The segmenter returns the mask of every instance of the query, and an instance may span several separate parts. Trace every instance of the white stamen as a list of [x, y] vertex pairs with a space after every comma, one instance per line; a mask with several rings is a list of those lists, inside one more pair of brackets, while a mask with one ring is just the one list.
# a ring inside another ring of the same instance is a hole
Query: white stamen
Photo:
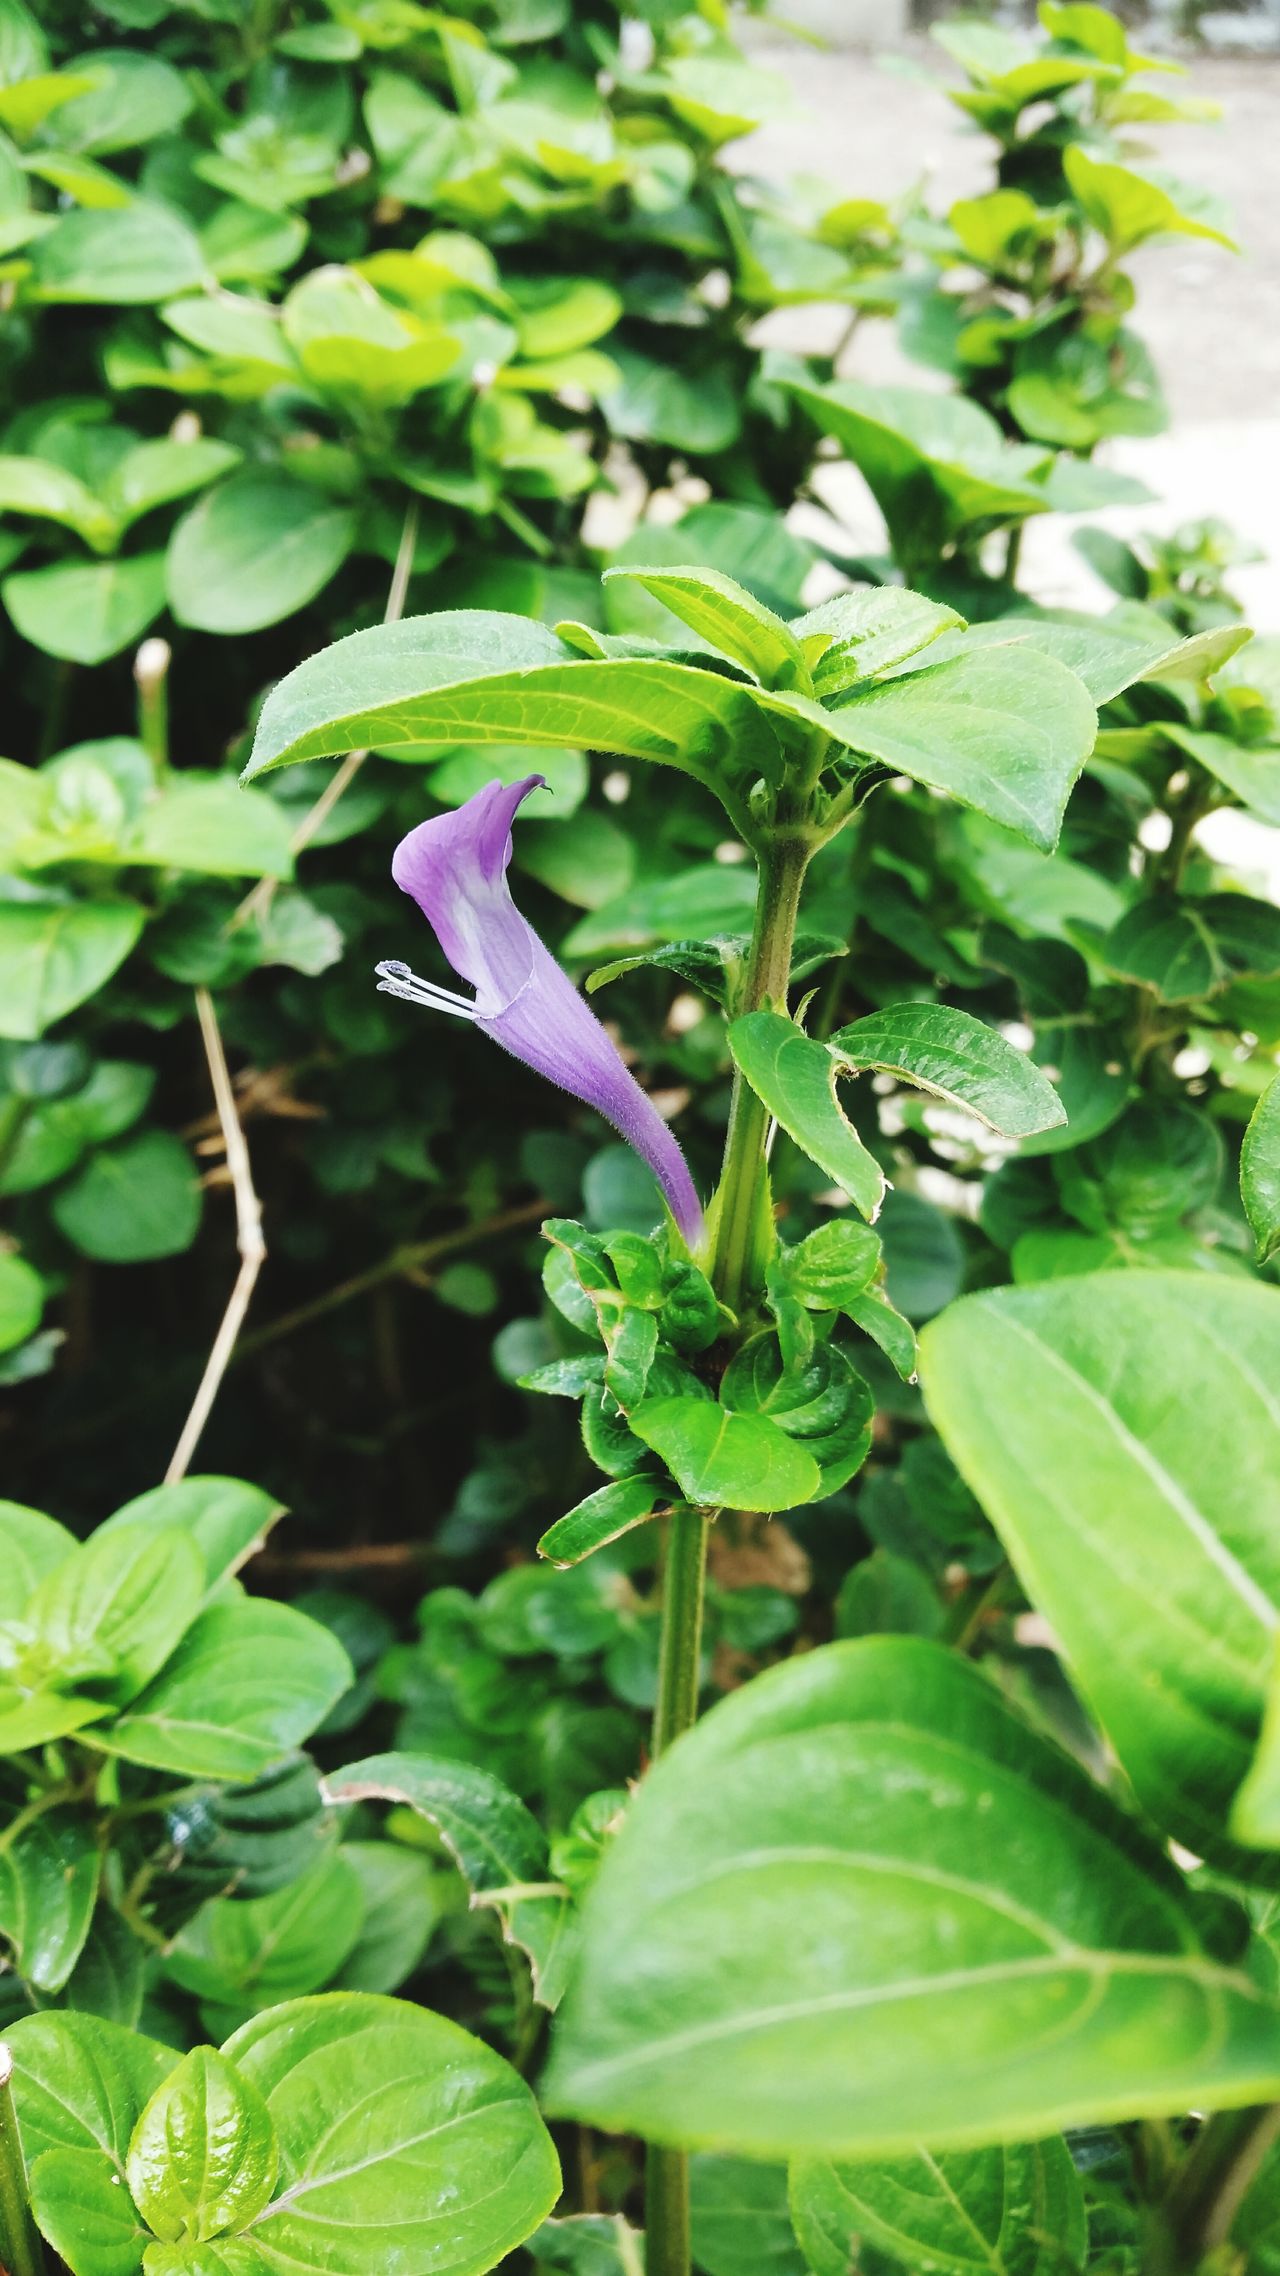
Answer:
[[378, 979], [378, 990], [425, 1007], [473, 1020], [478, 1016], [475, 1002], [422, 979], [400, 960], [383, 960], [375, 968]]

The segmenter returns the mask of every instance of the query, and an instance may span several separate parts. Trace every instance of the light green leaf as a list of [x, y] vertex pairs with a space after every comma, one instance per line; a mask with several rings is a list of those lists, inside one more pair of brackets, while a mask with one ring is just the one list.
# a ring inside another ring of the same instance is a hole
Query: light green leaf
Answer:
[[13, 1502], [0, 1500], [0, 1620], [9, 1620], [20, 1616], [40, 1580], [68, 1558], [80, 1545], [67, 1529], [40, 1511]]
[[75, 2276], [134, 2276], [142, 2267], [148, 2236], [115, 2163], [104, 2149], [83, 2147], [48, 2149], [37, 2160], [30, 2174], [32, 2209], [41, 2232]]
[[95, 2150], [106, 2154], [121, 2177], [131, 2133], [147, 2101], [180, 2059], [176, 2051], [103, 2019], [60, 2011], [46, 2011], [6, 2026], [5, 2038], [16, 2060], [13, 2086], [29, 2168], [49, 2150]]
[[813, 2276], [846, 2276], [860, 2249], [869, 2246], [889, 2255], [896, 2267], [937, 2276], [1054, 2276], [1083, 2265], [1088, 2232], [1083, 2191], [1065, 2141], [1057, 2135], [1039, 2143], [946, 2153], [918, 2149], [910, 2157], [872, 2164], [836, 2164], [802, 2158], [790, 2170], [791, 2213]]
[[574, 1566], [599, 1549], [646, 1520], [652, 1514], [661, 1497], [655, 1479], [643, 1476], [616, 1480], [590, 1494], [544, 1533], [537, 1545], [539, 1554], [562, 1569]]
[[160, 505], [169, 503], [203, 486], [238, 463], [241, 452], [232, 446], [210, 437], [198, 436], [183, 442], [168, 436], [138, 444], [113, 466], [103, 485], [103, 501], [123, 529]]
[[75, 529], [90, 545], [110, 544], [115, 531], [115, 518], [106, 506], [76, 475], [59, 464], [33, 456], [0, 456], [0, 511], [34, 515]]
[[[225, 2046], [225, 2056], [265, 2100], [280, 2139], [280, 2191], [246, 2233], [273, 2273], [322, 2267], [332, 2276], [384, 2276], [398, 2262], [408, 2270], [446, 2258], [449, 2276], [483, 2276], [534, 2231], [557, 2199], [561, 2180], [556, 2155], [527, 2084], [498, 2055], [450, 2021], [405, 2003], [363, 1993], [335, 1993], [289, 2003], [245, 2025]], [[325, 2113], [325, 2128], [317, 2133], [316, 2111]]]
[[1222, 1963], [1201, 1939], [1194, 1902], [1164, 1855], [1065, 1755], [1017, 1720], [979, 1670], [923, 1639], [875, 1637], [822, 1648], [770, 1670], [717, 1706], [650, 1771], [583, 1900], [578, 1961], [557, 2029], [543, 2096], [551, 2112], [659, 2142], [735, 2149], [753, 2156], [909, 2156], [923, 2136], [936, 2149], [989, 2144], [1065, 2126], [1269, 2099], [1280, 2076], [1279, 2012], [1244, 1967]]
[[127, 1264], [185, 1252], [196, 1237], [202, 1212], [202, 1192], [188, 1149], [173, 1134], [151, 1128], [91, 1154], [83, 1168], [54, 1195], [52, 1211], [62, 1233], [80, 1252], [104, 1262]]
[[1079, 144], [1072, 144], [1063, 152], [1063, 167], [1069, 186], [1095, 228], [1105, 237], [1114, 254], [1124, 254], [1150, 237], [1171, 234], [1208, 238], [1233, 250], [1239, 250], [1233, 239], [1214, 223], [1197, 217], [1183, 200], [1193, 196], [1185, 190], [1176, 195], [1161, 182], [1113, 162], [1095, 158]]
[[704, 776], [718, 763], [749, 777], [776, 766], [777, 743], [749, 688], [718, 673], [660, 659], [583, 659], [540, 624], [490, 611], [453, 611], [354, 634], [310, 659], [279, 683], [263, 708], [245, 780], [288, 761], [398, 743], [511, 743], [605, 750], [667, 763]]
[[[806, 705], [803, 713], [849, 749], [932, 788], [944, 791], [1050, 853], [1056, 845], [1069, 794], [1093, 746], [1097, 713], [1076, 674], [1050, 657], [1013, 642], [979, 646], [932, 663], [926, 649], [921, 668], [880, 682], [827, 713]], [[804, 699], [774, 696], [771, 705], [796, 709]]]
[[8, 1252], [0, 1252], [0, 1352], [6, 1352], [25, 1342], [39, 1326], [44, 1304], [44, 1285], [38, 1273], [22, 1258]]
[[68, 562], [9, 575], [0, 587], [4, 603], [19, 632], [36, 647], [65, 660], [92, 666], [103, 662], [140, 638], [164, 606], [164, 555], [158, 552], [90, 563]]
[[34, 292], [42, 301], [119, 306], [154, 304], [202, 284], [206, 268], [199, 243], [189, 225], [171, 208], [137, 199], [125, 206], [63, 213], [52, 230], [38, 239], [32, 249]]
[[1233, 741], [1223, 734], [1187, 728], [1172, 722], [1161, 722], [1161, 732], [1180, 747], [1258, 817], [1273, 827], [1280, 827], [1280, 749], [1272, 745], [1252, 747]]
[[825, 702], [833, 702], [849, 689], [916, 656], [942, 634], [964, 626], [954, 610], [901, 587], [889, 586], [837, 594], [791, 622], [790, 629], [811, 659], [815, 691]]
[[1271, 1676], [1257, 1748], [1251, 1766], [1236, 1795], [1231, 1814], [1231, 1830], [1238, 1840], [1263, 1849], [1280, 1849], [1280, 1649]]
[[15, 1971], [42, 1992], [57, 1992], [67, 1982], [88, 1933], [98, 1892], [102, 1857], [90, 1817], [71, 1806], [46, 1810], [23, 1825], [18, 1819], [0, 1835], [0, 1934], [9, 1940]]
[[1201, 1855], [1249, 1872], [1225, 1835], [1226, 1818], [1258, 1737], [1280, 1615], [1280, 1413], [1273, 1390], [1280, 1373], [1280, 1292], [1234, 1277], [1127, 1271], [971, 1296], [932, 1324], [922, 1339], [921, 1370], [929, 1409], [955, 1462], [990, 1516], [1029, 1594], [1060, 1639], [1073, 1679], [1115, 1748], [1141, 1802], [1155, 1821]]
[[363, 1924], [361, 1881], [340, 1850], [321, 1856], [310, 1869], [275, 1892], [247, 1899], [236, 1894], [210, 1899], [175, 1938], [165, 1958], [166, 1972], [184, 1989], [237, 2024], [279, 2001], [319, 1990], [329, 1983], [359, 1943]]
[[729, 1025], [728, 1040], [733, 1057], [748, 1084], [801, 1149], [847, 1192], [865, 1218], [876, 1219], [887, 1185], [883, 1171], [846, 1120], [838, 1104], [835, 1088], [839, 1062], [820, 1044], [807, 1038], [782, 1014], [761, 1011], [749, 1014]]
[[204, 1587], [204, 1562], [195, 1544], [176, 1529], [130, 1524], [96, 1535], [41, 1579], [25, 1610], [25, 1622], [35, 1637], [35, 1645], [69, 1681], [91, 1678], [94, 1691], [115, 1705], [131, 1699], [161, 1668], [197, 1613]]
[[177, 128], [191, 109], [192, 98], [182, 75], [159, 57], [132, 49], [103, 46], [71, 61], [69, 69], [97, 76], [98, 85], [59, 107], [56, 134], [60, 147], [99, 156], [149, 143]]
[[137, 902], [110, 898], [77, 902], [6, 902], [0, 906], [0, 1034], [18, 1040], [32, 1040], [106, 983], [127, 955], [141, 932], [145, 912]]
[[363, 1917], [359, 1942], [332, 1979], [333, 1988], [381, 1993], [394, 1991], [418, 1969], [436, 1926], [453, 1907], [453, 1880], [431, 1857], [391, 1841], [344, 1842], [342, 1857], [355, 1871], [360, 1885]]
[[721, 572], [705, 568], [652, 568], [627, 566], [605, 571], [605, 581], [624, 577], [638, 584], [713, 647], [755, 675], [764, 686], [809, 690], [810, 678], [798, 640], [784, 623], [735, 580]]
[[1266, 1262], [1280, 1246], [1280, 1076], [1276, 1077], [1264, 1092], [1252, 1114], [1241, 1148], [1240, 1165], [1241, 1193], [1260, 1262]]
[[778, 1337], [767, 1333], [752, 1338], [734, 1355], [721, 1384], [721, 1400], [737, 1416], [765, 1416], [811, 1457], [819, 1470], [819, 1495], [833, 1494], [858, 1471], [870, 1450], [874, 1402], [872, 1391], [839, 1347], [829, 1342], [818, 1345], [804, 1365], [784, 1366]]
[[273, 798], [244, 789], [228, 778], [201, 779], [171, 779], [158, 799], [146, 807], [122, 854], [126, 862], [187, 869], [200, 874], [288, 879], [293, 873], [290, 817]]
[[236, 1780], [254, 1779], [314, 1731], [354, 1678], [349, 1659], [329, 1631], [286, 1606], [262, 1600], [235, 1598], [214, 1603], [199, 1614], [161, 1674], [97, 1742], [128, 1760], [185, 1777]]
[[911, 1084], [967, 1109], [991, 1128], [1013, 1139], [1065, 1123], [1066, 1116], [1056, 1091], [1030, 1059], [993, 1028], [969, 1014], [941, 1004], [903, 1002], [894, 1004], [842, 1028], [830, 1038], [829, 1049], [852, 1069], [873, 1068], [898, 1075]]
[[165, 2241], [203, 2241], [250, 2227], [271, 2200], [280, 2152], [271, 2116], [257, 2088], [212, 2047], [197, 2047], [185, 2056], [155, 2091], [134, 2127], [126, 2162], [126, 2178], [132, 2198], [154, 2235]]
[[214, 1476], [194, 1476], [156, 1488], [128, 1502], [97, 1528], [96, 1541], [124, 1526], [141, 1525], [178, 1529], [196, 1544], [205, 1559], [207, 1589], [212, 1592], [262, 1546], [284, 1509], [269, 1494], [240, 1480]]
[[208, 494], [177, 524], [167, 556], [167, 592], [176, 620], [195, 629], [224, 634], [253, 632], [298, 612], [328, 584], [349, 554], [357, 526], [354, 511], [282, 473], [246, 470]]
[[813, 1456], [764, 1415], [735, 1413], [707, 1398], [675, 1396], [647, 1400], [628, 1418], [633, 1434], [659, 1454], [687, 1499], [695, 1504], [770, 1512], [794, 1507], [819, 1498], [822, 1474]]

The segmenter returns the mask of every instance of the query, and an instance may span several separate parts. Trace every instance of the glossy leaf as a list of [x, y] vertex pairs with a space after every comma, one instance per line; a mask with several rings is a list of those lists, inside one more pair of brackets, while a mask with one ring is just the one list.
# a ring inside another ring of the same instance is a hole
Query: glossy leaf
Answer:
[[[494, 1906], [509, 1940], [526, 1952], [532, 1966], [535, 1994], [545, 2005], [554, 2005], [562, 1987], [567, 1914], [562, 1893], [545, 1887], [549, 1877], [545, 1835], [524, 1804], [488, 1772], [469, 1764], [404, 1753], [390, 1753], [361, 1760], [329, 1775], [325, 1792], [334, 1803], [382, 1800], [405, 1803], [434, 1826], [467, 1884], [473, 1903]], [[544, 1893], [525, 1895], [523, 1891], [541, 1885]]]
[[723, 1701], [650, 1772], [584, 1898], [578, 1962], [558, 2025], [544, 2094], [552, 2112], [664, 2142], [734, 2148], [757, 2157], [909, 2155], [923, 2136], [938, 2150], [1050, 2132], [1065, 2124], [1243, 2103], [1271, 2095], [1280, 2069], [1276, 2007], [1243, 1967], [1222, 1962], [1202, 1942], [1193, 1904], [1167, 1858], [1066, 1756], [1014, 1717], [984, 1675], [938, 1646], [918, 1639], [872, 1638], [823, 1648], [769, 1671]]
[[985, 1507], [1035, 1604], [1059, 1636], [1076, 1683], [1110, 1739], [1143, 1805], [1157, 1823], [1202, 1855], [1250, 1869], [1225, 1835], [1229, 1809], [1258, 1739], [1280, 1610], [1280, 1421], [1272, 1389], [1280, 1366], [1280, 1294], [1242, 1280], [1145, 1272], [1093, 1276], [971, 1297], [934, 1323], [922, 1339], [922, 1374], [930, 1412], [962, 1474]]
[[41, 1580], [25, 1610], [24, 1621], [34, 1637], [33, 1650], [47, 1658], [69, 1683], [81, 1677], [101, 1696], [118, 1704], [133, 1698], [167, 1660], [197, 1612], [204, 1587], [204, 1564], [196, 1545], [175, 1529], [158, 1533], [145, 1526], [129, 1525], [93, 1538]]
[[704, 568], [648, 568], [629, 565], [606, 572], [606, 579], [624, 577], [639, 584], [709, 644], [753, 674], [767, 687], [808, 686], [808, 674], [796, 635], [746, 589], [721, 572]]
[[860, 1469], [870, 1449], [874, 1403], [872, 1391], [837, 1344], [820, 1343], [805, 1366], [785, 1366], [777, 1337], [768, 1334], [752, 1338], [734, 1355], [721, 1384], [721, 1399], [735, 1414], [767, 1417], [818, 1464], [820, 1495], [834, 1493]]
[[732, 1023], [728, 1032], [730, 1050], [747, 1083], [797, 1145], [846, 1191], [866, 1219], [874, 1221], [884, 1197], [887, 1185], [882, 1169], [847, 1122], [838, 1104], [835, 1087], [839, 1063], [825, 1047], [807, 1037], [781, 1014], [760, 1010]]
[[894, 1004], [842, 1028], [830, 1038], [829, 1049], [852, 1068], [873, 1068], [898, 1075], [910, 1083], [969, 1110], [990, 1127], [1008, 1137], [1022, 1137], [1066, 1122], [1066, 1116], [1056, 1091], [1031, 1060], [993, 1028], [962, 1011], [944, 1005], [906, 1002]]
[[647, 1400], [629, 1418], [632, 1432], [657, 1453], [673, 1475], [684, 1497], [695, 1504], [764, 1511], [786, 1510], [819, 1497], [822, 1472], [813, 1456], [764, 1415], [734, 1412], [707, 1398], [674, 1396]]
[[[245, 2025], [223, 2048], [234, 2069], [264, 2100], [279, 2136], [280, 2170], [277, 2196], [246, 2232], [271, 2272], [322, 2268], [328, 2276], [385, 2276], [389, 2265], [428, 2266], [439, 2257], [456, 2276], [480, 2276], [526, 2239], [551, 2210], [561, 2187], [556, 2155], [529, 2088], [497, 2054], [454, 2024], [421, 2008], [364, 1993], [335, 1993], [289, 2003]], [[316, 2111], [324, 2111], [325, 2125], [317, 2132]]]
[[1266, 1262], [1280, 1246], [1280, 1076], [1273, 1080], [1256, 1105], [1242, 1141], [1240, 1161], [1241, 1193], [1260, 1262]]
[[157, 1488], [130, 1501], [97, 1528], [95, 1539], [100, 1540], [122, 1525], [143, 1524], [159, 1528], [175, 1527], [194, 1542], [204, 1556], [208, 1591], [213, 1591], [263, 1545], [283, 1510], [269, 1494], [238, 1479], [195, 1475]]
[[42, 2154], [30, 2176], [31, 2202], [37, 2225], [74, 2276], [137, 2276], [149, 2238], [114, 2160], [102, 2148], [53, 2148]]
[[649, 1476], [616, 1480], [596, 1490], [547, 1530], [538, 1543], [538, 1553], [560, 1568], [568, 1568], [646, 1520], [656, 1508], [660, 1498], [657, 1482]]
[[200, 2242], [249, 2227], [269, 2203], [276, 2178], [279, 2150], [272, 2118], [258, 2090], [212, 2047], [197, 2047], [185, 2056], [152, 2095], [133, 2130], [126, 2163], [126, 2179], [133, 2201], [155, 2236], [172, 2241], [190, 2239]]
[[9, 1941], [15, 1971], [40, 1991], [57, 1992], [70, 1975], [87, 1936], [97, 1895], [102, 1859], [90, 1819], [72, 1807], [60, 1807], [40, 1813], [23, 1826], [19, 1820], [0, 1834], [0, 1935]]
[[120, 2026], [95, 2017], [48, 2010], [7, 2025], [5, 2037], [15, 2057], [14, 2092], [28, 2165], [32, 2170], [48, 2149], [105, 2152], [121, 2179], [132, 2130], [148, 2100], [179, 2060], [177, 2052]]
[[327, 1630], [286, 1606], [262, 1600], [235, 1598], [215, 1603], [199, 1614], [163, 1670], [101, 1738], [100, 1743], [128, 1760], [186, 1777], [251, 1780], [314, 1731], [353, 1678], [345, 1652]]

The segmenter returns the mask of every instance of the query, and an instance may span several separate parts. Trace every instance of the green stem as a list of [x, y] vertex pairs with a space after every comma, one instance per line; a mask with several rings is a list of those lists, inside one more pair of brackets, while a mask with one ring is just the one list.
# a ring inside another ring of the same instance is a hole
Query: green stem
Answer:
[[1162, 2203], [1154, 2211], [1150, 2265], [1154, 2276], [1190, 2276], [1209, 2253], [1228, 2239], [1238, 2211], [1266, 2153], [1280, 2133], [1280, 2103], [1219, 2112], [1207, 2120], [1177, 2172]]
[[[669, 1519], [664, 1571], [658, 1688], [651, 1752], [655, 1759], [695, 1722], [698, 1703], [707, 1538], [712, 1513], [682, 1504]], [[767, 1111], [738, 1075], [735, 1081], [717, 1209], [711, 1277], [721, 1299], [735, 1311], [750, 1290], [769, 1120]], [[753, 1010], [769, 1004], [785, 1007], [801, 888], [814, 840], [799, 826], [768, 839], [762, 850], [754, 931], [741, 1010]], [[647, 2151], [645, 2180], [646, 2276], [690, 2276], [689, 2160], [684, 2152], [654, 2144]]]
[[25, 2163], [11, 2088], [13, 2061], [9, 2048], [0, 2040], [0, 2266], [11, 2276], [44, 2276], [44, 2255], [30, 2211]]
[[[718, 1196], [712, 1279], [723, 1302], [737, 1312], [749, 1285], [769, 1121], [768, 1111], [739, 1073], [735, 1075], [722, 1176]], [[801, 889], [813, 846], [809, 835], [799, 831], [767, 840], [762, 851], [753, 941], [741, 1011], [752, 1011], [771, 1004], [785, 1007]]]

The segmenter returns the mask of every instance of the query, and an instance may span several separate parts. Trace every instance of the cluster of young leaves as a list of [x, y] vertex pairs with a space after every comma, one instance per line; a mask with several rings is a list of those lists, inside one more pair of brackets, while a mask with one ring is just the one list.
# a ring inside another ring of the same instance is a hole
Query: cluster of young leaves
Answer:
[[1167, 422], [1158, 377], [1139, 335], [1126, 322], [1136, 296], [1123, 262], [1150, 241], [1189, 236], [1230, 245], [1223, 218], [1204, 194], [1157, 169], [1141, 129], [1217, 116], [1213, 103], [1166, 89], [1170, 61], [1134, 50], [1122, 20], [1106, 8], [1067, 0], [1040, 0], [1038, 38], [977, 20], [942, 23], [935, 35], [968, 84], [947, 90], [952, 100], [994, 143], [996, 185], [983, 195], [960, 199], [944, 217], [918, 215], [903, 234], [925, 265], [908, 264], [900, 300], [900, 334], [909, 354], [949, 375], [967, 398], [992, 412], [1007, 435], [1085, 455], [1107, 436], [1156, 434]]
[[[124, 1506], [83, 1544], [51, 1517], [14, 1503], [0, 1505], [4, 1576], [0, 1586], [0, 1928], [9, 1956], [6, 2008], [55, 2000], [136, 2023], [153, 1946], [198, 1908], [210, 1891], [248, 1883], [254, 1893], [302, 1870], [314, 1854], [320, 1810], [315, 1777], [297, 1751], [351, 1683], [351, 1663], [331, 1631], [291, 1607], [246, 1596], [233, 1575], [282, 1514], [265, 1493], [237, 1481], [200, 1477], [155, 1490]], [[223, 1807], [229, 1783], [249, 1791], [239, 1824]]]

